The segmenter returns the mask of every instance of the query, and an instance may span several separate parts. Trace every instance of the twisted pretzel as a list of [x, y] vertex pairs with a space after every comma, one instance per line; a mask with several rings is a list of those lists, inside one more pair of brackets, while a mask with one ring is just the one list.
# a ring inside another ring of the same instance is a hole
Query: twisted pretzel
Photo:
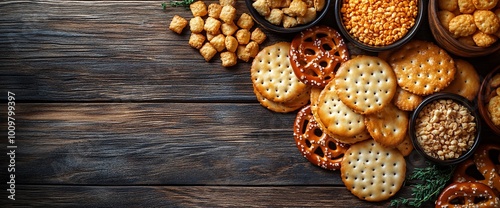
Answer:
[[339, 169], [344, 153], [349, 147], [349, 145], [338, 142], [321, 130], [314, 118], [311, 111], [310, 105], [307, 105], [299, 111], [296, 117], [294, 125], [294, 138], [297, 147], [305, 158], [306, 158], [312, 163], [328, 170], [335, 170]]
[[349, 59], [349, 54], [348, 49], [341, 35], [335, 30], [327, 26], [315, 26], [305, 30], [295, 36], [291, 43], [290, 54], [290, 61], [294, 72], [300, 81], [308, 85], [319, 87], [323, 87], [334, 78], [336, 71], [341, 64]]
[[[499, 176], [500, 171], [497, 166], [500, 162], [498, 157], [500, 156], [500, 145], [493, 144], [483, 145], [479, 146], [474, 155], [474, 161], [480, 173], [484, 176], [487, 181], [489, 186], [494, 188], [500, 192], [500, 174]], [[496, 159], [494, 156], [496, 153]]]
[[473, 160], [474, 159], [468, 159], [458, 164], [458, 165], [455, 169], [452, 181], [457, 182], [477, 182], [482, 183], [486, 185], [488, 185], [493, 182], [486, 180], [486, 179], [477, 169], [477, 167]]
[[500, 205], [500, 201], [493, 190], [488, 186], [484, 184], [476, 182], [454, 182], [446, 187], [442, 192], [436, 202], [436, 208], [447, 207], [471, 207], [484, 208], [497, 207]]

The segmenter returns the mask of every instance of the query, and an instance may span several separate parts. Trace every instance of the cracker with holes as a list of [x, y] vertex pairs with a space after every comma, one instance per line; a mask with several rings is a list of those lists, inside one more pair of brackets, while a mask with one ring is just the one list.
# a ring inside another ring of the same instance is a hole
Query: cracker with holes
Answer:
[[319, 97], [317, 109], [320, 120], [325, 126], [330, 133], [341, 136], [347, 137], [351, 137], [363, 132], [366, 128], [365, 129], [364, 119], [363, 115], [355, 112], [341, 101], [336, 91], [335, 86], [335, 82], [329, 82], [326, 86], [321, 93]]
[[286, 102], [295, 98], [308, 88], [306, 85], [299, 81], [297, 77], [294, 74], [293, 70], [290, 65], [289, 57], [290, 43], [284, 42], [280, 42], [266, 47], [257, 54], [252, 63], [251, 70], [251, 78], [254, 86], [263, 97], [274, 102]]
[[399, 191], [405, 179], [406, 165], [404, 157], [397, 149], [384, 147], [373, 140], [367, 140], [351, 145], [346, 152], [341, 163], [341, 174], [342, 180], [349, 191], [360, 199], [368, 201], [382, 201], [388, 199]]
[[401, 110], [408, 111], [414, 111], [423, 100], [423, 97], [412, 93], [405, 90], [398, 86], [396, 90], [396, 92], [393, 98], [393, 104]]
[[404, 139], [406, 135], [408, 126], [409, 117], [408, 112], [400, 110], [395, 106], [393, 104], [389, 104], [384, 108], [380, 111], [372, 114], [365, 115], [365, 124], [368, 131], [374, 140], [382, 145], [386, 147], [395, 147], [401, 143]]
[[363, 114], [368, 114], [376, 112], [380, 110], [385, 106], [390, 103], [396, 91], [397, 82], [396, 81], [396, 77], [391, 67], [382, 59], [377, 57], [361, 55], [347, 61], [340, 66], [336, 74], [334, 79], [339, 98], [341, 99], [343, 103], [358, 113]]
[[362, 132], [353, 136], [348, 137], [336, 135], [330, 134], [330, 136], [334, 138], [336, 140], [346, 144], [353, 144], [362, 141], [366, 140], [371, 139], [371, 136], [366, 128], [362, 131]]
[[403, 142], [396, 146], [396, 147], [401, 153], [405, 157], [409, 155], [413, 150], [414, 149], [413, 144], [409, 136], [409, 134], [406, 134], [405, 139], [404, 138]]
[[294, 111], [308, 104], [310, 96], [310, 90], [308, 89], [303, 91], [300, 95], [293, 99], [289, 101], [280, 103], [269, 100], [262, 96], [254, 86], [254, 95], [255, 93], [257, 99], [262, 106], [272, 111], [280, 113], [286, 113]]
[[408, 91], [418, 95], [428, 95], [440, 91], [449, 85], [455, 76], [456, 70], [453, 58], [444, 50], [431, 42], [419, 40], [412, 40], [393, 53], [388, 62], [392, 67], [396, 75], [398, 85]]
[[449, 86], [442, 91], [449, 92], [457, 94], [462, 96], [466, 98], [471, 101], [475, 98], [479, 90], [480, 86], [480, 79], [478, 74], [473, 65], [466, 61], [461, 59], [455, 59], [455, 62], [457, 70], [455, 77], [455, 79], [451, 82]]

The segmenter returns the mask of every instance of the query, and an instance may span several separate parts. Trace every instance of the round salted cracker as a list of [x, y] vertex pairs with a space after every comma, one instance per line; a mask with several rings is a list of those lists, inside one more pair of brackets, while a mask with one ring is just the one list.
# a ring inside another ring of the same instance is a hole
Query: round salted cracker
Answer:
[[358, 113], [363, 114], [368, 114], [376, 112], [380, 110], [386, 105], [390, 103], [396, 91], [397, 84], [394, 72], [390, 66], [383, 59], [372, 56], [358, 56], [343, 63], [339, 68], [334, 79], [339, 98], [341, 99], [343, 103]]
[[445, 92], [449, 92], [457, 94], [462, 96], [472, 101], [476, 96], [479, 90], [480, 86], [480, 79], [478, 74], [472, 64], [464, 60], [460, 59], [455, 59], [455, 63], [456, 65], [457, 71], [455, 75], [455, 79], [451, 82], [449, 86], [442, 90]]
[[396, 148], [401, 152], [403, 156], [408, 156], [413, 150], [414, 149], [413, 144], [410, 138], [409, 134], [406, 134], [405, 138], [402, 143], [398, 144]]
[[335, 83], [330, 81], [320, 94], [318, 102], [317, 111], [320, 122], [327, 128], [327, 132], [329, 132], [332, 134], [347, 137], [351, 137], [363, 132], [366, 128], [365, 129], [364, 119], [363, 115], [359, 114], [355, 112], [341, 101], [335, 89]]
[[388, 199], [399, 191], [405, 179], [406, 169], [406, 163], [402, 154], [396, 148], [387, 148], [382, 146], [373, 140], [367, 140], [351, 145], [346, 152], [341, 164], [341, 177], [347, 189], [353, 194], [362, 200], [371, 201], [382, 201]]
[[412, 93], [405, 90], [398, 86], [396, 90], [396, 92], [393, 98], [393, 104], [401, 110], [408, 111], [414, 111], [423, 100], [423, 97]]
[[294, 111], [308, 104], [310, 95], [310, 90], [305, 90], [299, 95], [295, 98], [289, 101], [280, 103], [269, 100], [262, 96], [254, 86], [254, 95], [255, 93], [257, 99], [261, 105], [272, 111], [280, 113], [286, 113]]
[[251, 70], [251, 79], [256, 90], [265, 98], [274, 102], [284, 102], [292, 100], [301, 94], [307, 87], [306, 85], [299, 81], [297, 77], [296, 77], [290, 64], [289, 57], [290, 43], [284, 42], [280, 42], [264, 48], [257, 54], [252, 63]]
[[391, 103], [381, 110], [373, 114], [365, 115], [365, 124], [368, 131], [373, 139], [380, 144], [386, 147], [395, 147], [401, 143], [404, 139], [407, 133], [409, 117], [407, 112], [399, 109]]
[[419, 40], [412, 40], [393, 53], [388, 62], [392, 67], [396, 75], [398, 85], [408, 91], [418, 95], [428, 95], [440, 91], [449, 85], [455, 77], [456, 67], [452, 58], [447, 52], [431, 42]]

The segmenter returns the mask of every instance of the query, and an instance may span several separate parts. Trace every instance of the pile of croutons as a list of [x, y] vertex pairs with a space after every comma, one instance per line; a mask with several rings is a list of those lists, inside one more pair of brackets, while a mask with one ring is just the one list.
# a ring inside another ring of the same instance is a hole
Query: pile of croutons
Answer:
[[[212, 3], [208, 6], [202, 1], [196, 1], [189, 6], [193, 16], [189, 22], [189, 26], [191, 33], [189, 40], [189, 45], [194, 48], [199, 50], [200, 53], [207, 62], [211, 60], [217, 53], [220, 53], [220, 58], [222, 62], [222, 66], [227, 67], [233, 66], [238, 63], [238, 59], [247, 62], [256, 56], [259, 51], [259, 45], [262, 44], [267, 37], [264, 32], [257, 27], [252, 30], [254, 22], [251, 16], [246, 13], [242, 13], [236, 21], [237, 13], [235, 7], [235, 0], [220, 0], [219, 3]], [[169, 29], [179, 34], [181, 34], [188, 23], [187, 19], [175, 14], [170, 24]]]
[[275, 25], [281, 25], [286, 28], [294, 27], [300, 25], [306, 24], [313, 21], [317, 16], [317, 12], [322, 11], [326, 4], [326, 0], [275, 0], [271, 1], [267, 0], [255, 0], [252, 5], [258, 13], [271, 23]]

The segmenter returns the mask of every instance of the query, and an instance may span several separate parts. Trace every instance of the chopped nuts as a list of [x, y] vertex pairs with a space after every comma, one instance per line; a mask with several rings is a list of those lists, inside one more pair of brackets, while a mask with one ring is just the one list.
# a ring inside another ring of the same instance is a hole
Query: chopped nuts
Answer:
[[409, 29], [415, 24], [415, 20], [418, 13], [418, 9], [417, 0], [387, 1], [361, 0], [345, 0], [341, 9], [343, 23], [348, 32], [359, 41], [369, 45], [378, 46], [382, 46], [391, 44], [405, 36]]
[[476, 124], [474, 116], [471, 113], [466, 107], [451, 100], [438, 100], [431, 103], [423, 108], [421, 112], [418, 115], [416, 122], [415, 133], [418, 141], [425, 153], [437, 159], [445, 160], [458, 158], [474, 145], [476, 130]]

